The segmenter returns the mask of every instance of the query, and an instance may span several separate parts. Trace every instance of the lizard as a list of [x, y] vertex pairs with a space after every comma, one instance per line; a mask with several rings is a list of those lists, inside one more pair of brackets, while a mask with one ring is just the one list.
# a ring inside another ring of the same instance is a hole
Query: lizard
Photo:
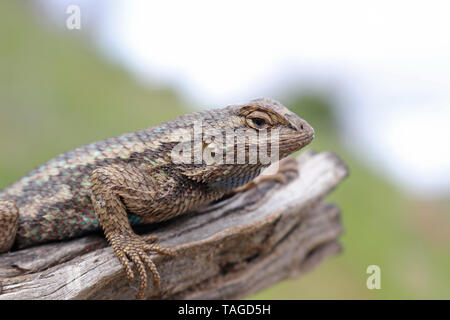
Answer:
[[[133, 231], [133, 226], [140, 224], [162, 222], [182, 214], [189, 213], [221, 198], [234, 190], [241, 190], [263, 176], [258, 176], [262, 170], [275, 161], [286, 157], [309, 144], [314, 139], [314, 130], [306, 121], [277, 101], [269, 98], [259, 98], [243, 103], [235, 104], [219, 109], [206, 110], [184, 115], [155, 127], [147, 128], [83, 146], [59, 155], [33, 170], [0, 192], [0, 254], [51, 241], [60, 241], [80, 236], [95, 230], [102, 230], [115, 255], [120, 261], [130, 282], [135, 276], [134, 266], [141, 282], [137, 297], [143, 298], [147, 288], [147, 268], [151, 272], [156, 289], [160, 287], [160, 275], [149, 253], [156, 253], [172, 256], [176, 254], [174, 250], [161, 246], [154, 235], [140, 236]], [[189, 154], [184, 161], [174, 161], [174, 151], [182, 139], [192, 147], [194, 138], [191, 134], [196, 127], [200, 129], [199, 140], [191, 150], [211, 155], [216, 156], [215, 160], [201, 158], [194, 160], [196, 153]], [[258, 156], [256, 161], [250, 162], [251, 151], [257, 150], [264, 144], [275, 144], [264, 131], [277, 138], [277, 160], [263, 162]], [[210, 138], [222, 136], [230, 131], [235, 132], [248, 132], [258, 139], [247, 138], [238, 143], [238, 138], [234, 137], [221, 149], [226, 152], [217, 152], [217, 141]], [[238, 146], [244, 147], [245, 155], [238, 164]], [[231, 161], [219, 161], [225, 159], [225, 153], [233, 156]]]

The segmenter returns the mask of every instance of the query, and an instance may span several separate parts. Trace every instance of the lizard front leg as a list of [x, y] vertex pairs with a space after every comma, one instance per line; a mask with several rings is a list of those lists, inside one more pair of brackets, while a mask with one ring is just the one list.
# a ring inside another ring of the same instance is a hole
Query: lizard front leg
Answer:
[[124, 199], [133, 200], [137, 202], [153, 201], [157, 200], [156, 191], [153, 187], [151, 181], [138, 168], [130, 167], [108, 166], [94, 170], [91, 177], [91, 197], [94, 208], [107, 239], [113, 249], [115, 254], [124, 266], [127, 276], [130, 281], [134, 278], [134, 274], [132, 270], [132, 264], [136, 266], [140, 280], [140, 289], [137, 296], [139, 298], [143, 298], [147, 287], [147, 278], [146, 265], [152, 273], [155, 287], [159, 288], [160, 282], [160, 277], [157, 269], [151, 258], [146, 254], [149, 252], [155, 252], [173, 256], [174, 252], [155, 243], [147, 243], [146, 241], [154, 242], [157, 238], [153, 236], [140, 237], [134, 233], [131, 227], [125, 206]]

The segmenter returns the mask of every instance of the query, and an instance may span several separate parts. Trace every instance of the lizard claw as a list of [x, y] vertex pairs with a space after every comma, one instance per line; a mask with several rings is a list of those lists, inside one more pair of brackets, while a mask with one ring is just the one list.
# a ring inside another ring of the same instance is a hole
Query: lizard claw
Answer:
[[150, 235], [152, 234], [148, 235], [145, 235], [141, 236], [142, 240], [143, 240], [148, 243], [156, 243], [154, 242], [158, 241], [158, 236], [154, 235]]
[[156, 289], [160, 289], [160, 276], [156, 266], [148, 254], [148, 252], [154, 252], [171, 256], [175, 256], [175, 251], [171, 249], [165, 248], [155, 243], [148, 244], [146, 240], [153, 242], [157, 241], [157, 237], [149, 235], [143, 237], [133, 234], [131, 235], [114, 235], [109, 238], [115, 254], [124, 267], [127, 277], [130, 281], [134, 279], [134, 273], [132, 269], [133, 263], [136, 268], [140, 283], [139, 291], [137, 295], [138, 300], [144, 298], [147, 287], [147, 267], [153, 275], [153, 283]]

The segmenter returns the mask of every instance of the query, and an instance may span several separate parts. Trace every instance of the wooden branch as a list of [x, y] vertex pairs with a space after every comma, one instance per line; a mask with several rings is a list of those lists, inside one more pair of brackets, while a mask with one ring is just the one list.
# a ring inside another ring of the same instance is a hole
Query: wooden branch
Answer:
[[[300, 177], [289, 176], [289, 183], [285, 185], [274, 182], [265, 182], [250, 190], [219, 202], [194, 214], [183, 216], [168, 222], [144, 229], [144, 233], [157, 233], [162, 244], [176, 249], [178, 255], [174, 258], [157, 255], [152, 256], [161, 274], [161, 290], [157, 291], [149, 280], [148, 298], [206, 299], [223, 298], [241, 298], [265, 288], [283, 279], [298, 276], [313, 268], [324, 259], [339, 252], [340, 247], [336, 240], [342, 231], [339, 219], [339, 210], [336, 206], [323, 203], [323, 199], [348, 173], [346, 166], [335, 154], [328, 152], [316, 154], [307, 150], [297, 158], [300, 173]], [[69, 241], [44, 245], [0, 255], [0, 299], [134, 299], [139, 286], [138, 281], [128, 282], [124, 270], [100, 233]]]

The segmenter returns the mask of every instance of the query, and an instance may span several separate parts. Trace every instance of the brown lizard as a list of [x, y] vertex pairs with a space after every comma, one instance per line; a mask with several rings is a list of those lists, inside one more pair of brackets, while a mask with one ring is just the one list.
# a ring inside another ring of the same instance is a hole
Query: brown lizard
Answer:
[[[134, 278], [132, 266], [136, 267], [141, 282], [138, 297], [143, 298], [147, 287], [147, 277], [146, 266], [152, 273], [155, 286], [159, 287], [160, 278], [156, 267], [147, 253], [152, 252], [173, 255], [173, 250], [158, 245], [154, 236], [141, 237], [134, 233], [132, 225], [165, 221], [176, 216], [193, 211], [232, 192], [244, 188], [259, 175], [262, 169], [309, 144], [315, 135], [309, 124], [275, 100], [263, 98], [222, 108], [185, 115], [164, 124], [83, 146], [55, 157], [0, 192], [0, 253], [46, 242], [76, 237], [101, 227], [117, 258], [121, 261], [130, 280]], [[270, 157], [269, 161], [260, 156], [262, 151]]]

